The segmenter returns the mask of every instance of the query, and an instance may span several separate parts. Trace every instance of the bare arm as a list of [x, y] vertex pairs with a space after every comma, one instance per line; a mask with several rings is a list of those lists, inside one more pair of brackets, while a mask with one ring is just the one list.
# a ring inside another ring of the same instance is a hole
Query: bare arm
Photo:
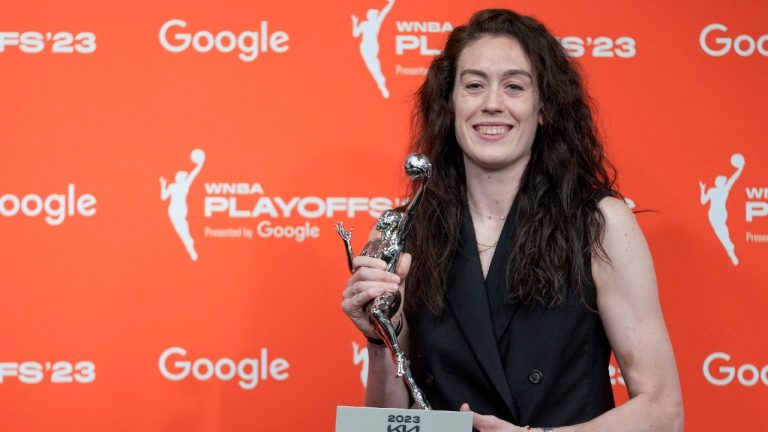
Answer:
[[[631, 211], [621, 200], [606, 197], [598, 206], [605, 216], [606, 224], [603, 246], [611, 263], [593, 256], [592, 271], [597, 289], [598, 309], [613, 350], [621, 368], [629, 392], [630, 400], [590, 421], [579, 425], [555, 427], [557, 432], [617, 431], [632, 432], [683, 431], [683, 409], [679, 381], [672, 349], [659, 304], [655, 274], [652, 259], [644, 237]], [[493, 416], [474, 414], [473, 426], [481, 432], [500, 431], [519, 431], [523, 429], [500, 420]]]
[[557, 429], [562, 432], [573, 431], [683, 431], [683, 408], [679, 380], [672, 348], [659, 303], [656, 278], [651, 255], [644, 237], [631, 211], [619, 200], [607, 197], [598, 206], [605, 216], [606, 224], [603, 246], [611, 263], [593, 256], [592, 272], [597, 287], [598, 309], [607, 334], [627, 385], [630, 400], [597, 418], [578, 427]]

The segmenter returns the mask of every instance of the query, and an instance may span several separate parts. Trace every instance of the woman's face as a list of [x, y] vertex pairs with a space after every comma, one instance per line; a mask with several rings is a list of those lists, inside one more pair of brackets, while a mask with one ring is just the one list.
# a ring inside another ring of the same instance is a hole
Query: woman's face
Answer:
[[496, 171], [514, 167], [524, 168], [530, 158], [531, 149], [538, 125], [542, 122], [540, 98], [531, 66], [526, 53], [518, 41], [510, 37], [486, 36], [472, 42], [465, 47], [458, 58], [455, 82], [452, 97], [455, 114], [455, 134], [464, 155], [465, 167], [470, 170], [473, 166], [484, 171]]

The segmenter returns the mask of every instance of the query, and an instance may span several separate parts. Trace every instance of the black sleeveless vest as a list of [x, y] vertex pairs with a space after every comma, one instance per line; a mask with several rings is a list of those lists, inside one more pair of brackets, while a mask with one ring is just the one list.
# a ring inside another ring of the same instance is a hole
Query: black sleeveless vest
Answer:
[[485, 281], [483, 276], [471, 218], [465, 204], [462, 219], [461, 239], [447, 279], [447, 299], [442, 317], [438, 319], [424, 308], [417, 313], [406, 313], [410, 334], [409, 356], [414, 377], [434, 409], [456, 410], [466, 401], [476, 413], [493, 415], [517, 425], [544, 426], [563, 426], [587, 421], [614, 407], [614, 402], [608, 369], [611, 349], [597, 311], [594, 283], [588, 289], [589, 308], [580, 302], [569, 285], [564, 305], [553, 307], [533, 306], [507, 300], [506, 264], [510, 251], [510, 234], [514, 236], [516, 205], [512, 208], [503, 229]]

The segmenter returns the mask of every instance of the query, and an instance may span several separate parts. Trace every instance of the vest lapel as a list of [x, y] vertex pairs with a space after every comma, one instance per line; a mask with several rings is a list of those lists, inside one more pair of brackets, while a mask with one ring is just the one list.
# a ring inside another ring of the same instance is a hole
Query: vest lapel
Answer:
[[496, 340], [489, 308], [481, 265], [479, 259], [471, 217], [465, 207], [462, 218], [462, 227], [461, 240], [447, 282], [447, 298], [468, 343], [510, 412], [513, 420], [517, 420], [514, 401], [507, 382]]
[[510, 303], [508, 296], [507, 261], [510, 257], [511, 239], [516, 228], [517, 210], [517, 200], [515, 200], [502, 229], [495, 252], [493, 256], [485, 282], [486, 291], [488, 296], [495, 338], [498, 342], [502, 339], [519, 306], [518, 302]]

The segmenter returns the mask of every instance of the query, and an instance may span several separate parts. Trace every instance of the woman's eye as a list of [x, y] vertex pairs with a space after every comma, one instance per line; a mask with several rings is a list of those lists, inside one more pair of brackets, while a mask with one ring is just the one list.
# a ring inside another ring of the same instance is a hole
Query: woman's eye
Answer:
[[465, 88], [469, 90], [478, 90], [482, 88], [481, 84], [476, 82], [470, 82], [465, 85]]
[[523, 91], [524, 89], [524, 87], [522, 85], [514, 83], [508, 83], [506, 87], [508, 90], [516, 92]]

